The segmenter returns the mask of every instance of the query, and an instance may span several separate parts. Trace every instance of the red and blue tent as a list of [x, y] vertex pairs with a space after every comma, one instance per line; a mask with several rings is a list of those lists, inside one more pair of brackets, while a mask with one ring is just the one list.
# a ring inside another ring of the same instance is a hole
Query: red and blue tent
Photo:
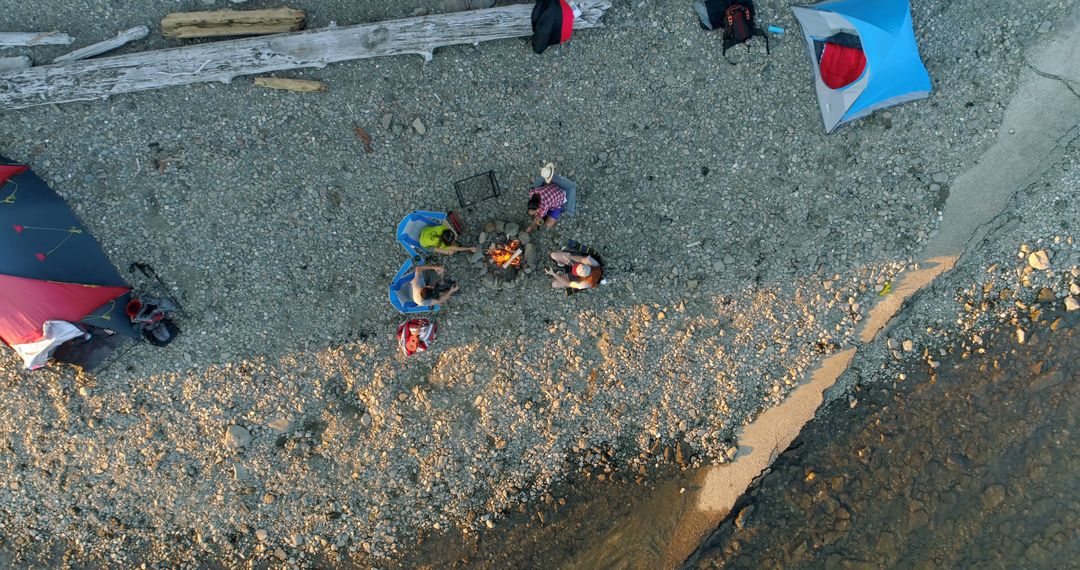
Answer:
[[130, 288], [90, 233], [61, 197], [27, 167], [0, 157], [0, 340], [12, 347], [43, 341], [43, 326], [48, 321], [80, 322], [138, 338], [125, 312]]

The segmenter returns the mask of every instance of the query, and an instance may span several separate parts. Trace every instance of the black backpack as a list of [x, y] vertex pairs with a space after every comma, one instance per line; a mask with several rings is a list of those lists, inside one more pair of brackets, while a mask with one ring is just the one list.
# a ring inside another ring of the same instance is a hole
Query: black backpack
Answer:
[[769, 45], [768, 38], [763, 30], [754, 26], [754, 18], [755, 12], [752, 0], [695, 0], [695, 8], [703, 28], [711, 30], [719, 27], [723, 29], [723, 44], [722, 55], [726, 57], [726, 51], [733, 46], [748, 42], [754, 36], [762, 36], [765, 40], [767, 53], [769, 53]]
[[541, 54], [549, 47], [565, 42], [570, 38], [573, 30], [573, 9], [566, 0], [538, 0], [533, 7], [531, 14], [531, 23], [533, 34], [531, 42], [535, 54]]

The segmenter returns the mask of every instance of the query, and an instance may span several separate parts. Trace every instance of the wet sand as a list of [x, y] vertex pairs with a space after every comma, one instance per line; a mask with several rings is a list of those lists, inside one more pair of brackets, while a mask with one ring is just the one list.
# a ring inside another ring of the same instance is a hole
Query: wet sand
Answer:
[[[667, 489], [671, 485], [690, 485], [688, 474], [672, 467], [650, 474], [649, 480], [638, 484], [620, 475], [600, 481], [593, 475], [578, 474], [552, 491], [549, 500], [524, 506], [492, 529], [464, 534], [456, 530], [424, 537], [388, 568], [497, 568], [584, 567], [579, 559], [610, 536], [639, 531], [641, 527], [658, 525], [673, 528], [689, 505], [685, 500], [669, 503]], [[662, 554], [657, 545], [638, 543], [613, 554], [613, 558], [605, 565], [627, 567], [637, 560], [646, 560]], [[644, 518], [633, 516], [644, 509], [654, 516]]]

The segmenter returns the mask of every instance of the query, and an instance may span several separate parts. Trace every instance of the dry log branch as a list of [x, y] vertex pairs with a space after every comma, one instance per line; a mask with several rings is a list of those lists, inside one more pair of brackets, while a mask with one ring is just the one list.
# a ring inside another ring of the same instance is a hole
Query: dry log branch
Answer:
[[[429, 60], [436, 47], [467, 44], [531, 35], [531, 4], [519, 4], [482, 10], [419, 17], [342, 27], [334, 27], [268, 36], [233, 40], [36, 67], [0, 75], [0, 109], [16, 109], [47, 104], [104, 99], [116, 94], [205, 82], [230, 82], [235, 76], [267, 73], [300, 68], [321, 68], [336, 62], [384, 56], [419, 54]], [[574, 21], [574, 30], [599, 27], [603, 16], [611, 4], [610, 0], [579, 0], [582, 16]]]
[[258, 77], [253, 80], [255, 85], [271, 89], [301, 92], [319, 92], [326, 91], [328, 88], [326, 84], [317, 81], [270, 77]]
[[16, 56], [14, 57], [6, 57], [0, 58], [0, 74], [17, 71], [31, 67], [31, 59], [27, 56]]
[[144, 38], [148, 35], [149, 29], [145, 26], [138, 26], [119, 33], [116, 37], [78, 49], [58, 57], [53, 60], [54, 64], [69, 62], [89, 58], [112, 50], [122, 46], [132, 41]]
[[74, 41], [72, 37], [67, 34], [58, 32], [0, 32], [0, 48], [9, 47], [21, 47], [43, 45], [66, 45], [70, 44]]
[[304, 28], [305, 15], [303, 11], [286, 8], [240, 11], [228, 10], [172, 13], [167, 15], [161, 22], [162, 34], [168, 37], [187, 38], [274, 34], [300, 30]]

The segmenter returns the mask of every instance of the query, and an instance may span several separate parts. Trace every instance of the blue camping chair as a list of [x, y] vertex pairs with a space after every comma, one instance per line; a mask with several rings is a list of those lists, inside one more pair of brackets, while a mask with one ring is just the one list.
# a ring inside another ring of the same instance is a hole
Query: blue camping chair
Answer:
[[391, 305], [402, 313], [407, 314], [411, 313], [434, 312], [441, 310], [439, 305], [432, 305], [426, 306], [417, 304], [412, 300], [411, 283], [415, 274], [414, 260], [406, 260], [393, 279], [389, 287], [389, 300]]
[[423, 260], [431, 252], [419, 244], [420, 232], [426, 227], [442, 225], [446, 222], [448, 214], [441, 212], [415, 210], [403, 218], [397, 229], [396, 240], [402, 245], [413, 260]]
[[[566, 193], [567, 201], [564, 207], [564, 215], [572, 215], [576, 214], [576, 197], [577, 187], [575, 183], [557, 174], [553, 176], [552, 183], [559, 187]], [[538, 176], [534, 179], [532, 188], [537, 188], [545, 184], [543, 177]]]

